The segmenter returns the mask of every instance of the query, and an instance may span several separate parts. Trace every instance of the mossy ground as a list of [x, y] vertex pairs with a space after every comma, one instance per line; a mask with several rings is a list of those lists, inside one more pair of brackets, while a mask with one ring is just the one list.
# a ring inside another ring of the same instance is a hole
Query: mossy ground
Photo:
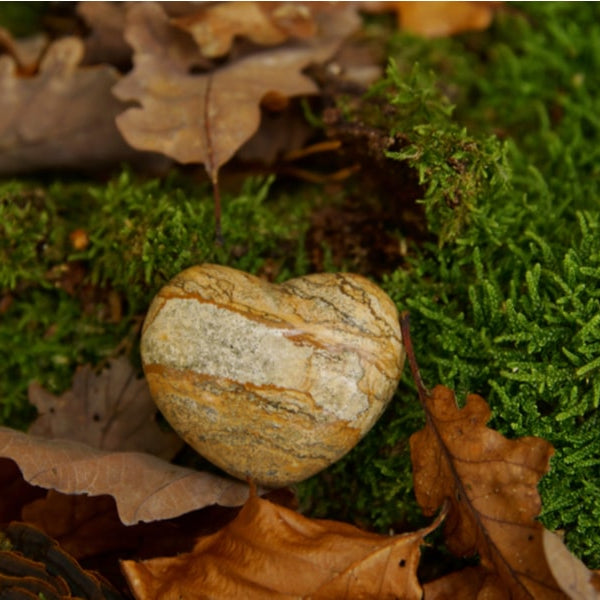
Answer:
[[[317, 269], [355, 268], [377, 279], [401, 308], [410, 310], [414, 343], [425, 382], [446, 384], [456, 390], [459, 401], [470, 391], [484, 395], [493, 409], [492, 425], [508, 436], [539, 435], [556, 446], [551, 472], [542, 481], [543, 521], [550, 529], [564, 529], [568, 546], [591, 567], [600, 568], [600, 224], [600, 13], [595, 3], [510, 3], [487, 32], [429, 41], [405, 34], [390, 34], [388, 52], [394, 63], [366, 102], [353, 98], [340, 103], [346, 123], [359, 122], [394, 140], [376, 166], [385, 165], [390, 180], [405, 181], [409, 169], [416, 183], [409, 195], [403, 187], [379, 189], [379, 195], [356, 179], [339, 188], [334, 199], [322, 187], [254, 177], [223, 200], [225, 247], [215, 246], [211, 191], [177, 172], [163, 180], [143, 180], [126, 169], [105, 184], [86, 181], [7, 181], [0, 189], [0, 381], [1, 421], [21, 428], [32, 416], [25, 390], [33, 378], [55, 393], [68, 387], [76, 364], [99, 363], [121, 348], [135, 355], [141, 316], [154, 293], [167, 279], [190, 264], [212, 260], [280, 280]], [[394, 402], [373, 432], [345, 459], [299, 487], [305, 508], [314, 515], [348, 519], [383, 530], [414, 527], [421, 519], [412, 497], [408, 437], [424, 423], [413, 386], [406, 372]], [[338, 235], [315, 235], [315, 215], [332, 204], [341, 215], [348, 204], [366, 206], [376, 218], [390, 211], [421, 214], [417, 235], [411, 220], [393, 219], [381, 230], [390, 248], [385, 266], [360, 245], [369, 243], [342, 219], [346, 241]], [[77, 251], [69, 235], [79, 228], [88, 233], [90, 244]], [[419, 190], [423, 212], [415, 211], [414, 190]], [[387, 35], [384, 23], [376, 20], [368, 26]], [[371, 109], [379, 103], [391, 108], [384, 113]], [[364, 164], [360, 178], [369, 179], [369, 164]]]

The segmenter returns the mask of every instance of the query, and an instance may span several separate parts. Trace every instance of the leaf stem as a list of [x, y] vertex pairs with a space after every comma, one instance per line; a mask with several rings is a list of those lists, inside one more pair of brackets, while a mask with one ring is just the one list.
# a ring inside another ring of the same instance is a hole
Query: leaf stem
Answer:
[[400, 316], [400, 325], [403, 342], [413, 378], [416, 384], [421, 403], [423, 404], [425, 400], [430, 394], [423, 381], [420, 372], [416, 359], [410, 334], [410, 316], [409, 311], [403, 311]]
[[222, 234], [221, 221], [221, 203], [220, 190], [217, 177], [216, 176], [211, 178], [212, 179], [213, 193], [214, 204], [215, 224], [215, 244], [222, 247], [224, 244], [224, 239]]

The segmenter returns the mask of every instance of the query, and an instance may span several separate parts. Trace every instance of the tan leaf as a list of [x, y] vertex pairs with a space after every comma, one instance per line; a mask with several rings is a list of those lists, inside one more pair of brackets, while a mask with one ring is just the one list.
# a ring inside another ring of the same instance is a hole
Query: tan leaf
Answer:
[[421, 380], [409, 335], [407, 317], [402, 315], [402, 331], [408, 357], [426, 416], [426, 427], [410, 437], [415, 494], [425, 515], [432, 515], [446, 502], [451, 503], [445, 526], [445, 537], [448, 548], [459, 557], [479, 553], [482, 567], [490, 573], [485, 585], [496, 576], [498, 585], [493, 593], [506, 592], [511, 599], [532, 599], [563, 600], [565, 596], [556, 582], [544, 556], [543, 545], [544, 528], [537, 519], [541, 505], [537, 484], [548, 468], [553, 449], [549, 442], [531, 436], [512, 440], [485, 426], [491, 415], [490, 408], [480, 396], [468, 395], [464, 408], [458, 409], [453, 391], [439, 384], [429, 393]]
[[248, 600], [274, 598], [350, 599], [355, 598], [386, 600], [394, 598], [421, 599], [421, 590], [416, 574], [423, 538], [439, 524], [439, 519], [428, 528], [412, 533], [392, 537], [366, 532], [347, 524], [330, 521], [309, 519], [293, 511], [252, 495], [236, 518], [216, 534], [200, 538], [192, 552], [171, 558], [160, 558], [142, 562], [123, 561], [123, 569], [137, 600], [214, 599], [244, 598]]
[[314, 35], [317, 29], [309, 5], [297, 2], [245, 2], [235, 1], [214, 4], [192, 14], [173, 19], [172, 23], [191, 34], [205, 57], [219, 57], [229, 52], [235, 36], [243, 36], [259, 45], [274, 45], [282, 43], [290, 37], [309, 37]]
[[495, 9], [499, 2], [488, 2], [460, 1], [456, 2], [444, 1], [421, 2], [415, 1], [408, 1], [404, 2], [363, 2], [361, 8], [368, 12], [382, 12], [395, 11], [397, 15], [399, 28], [426, 37], [431, 38], [447, 36], [468, 31], [486, 29], [491, 23]]
[[219, 167], [229, 160], [243, 143], [255, 133], [260, 123], [260, 101], [269, 93], [284, 97], [315, 93], [318, 87], [300, 71], [311, 63], [325, 60], [336, 50], [344, 36], [355, 28], [357, 21], [354, 12], [340, 13], [340, 22], [330, 35], [322, 35], [312, 44], [305, 43], [257, 52], [210, 72], [198, 74], [189, 71], [206, 67], [206, 61], [189, 35], [170, 25], [166, 14], [158, 4], [148, 2], [136, 4], [130, 11], [125, 35], [135, 50], [133, 72], [122, 79], [112, 90], [121, 100], [137, 100], [142, 107], [128, 109], [117, 118], [117, 125], [128, 142], [136, 148], [162, 152], [182, 163], [203, 163], [212, 180], [216, 181]]
[[130, 2], [89, 1], [77, 2], [76, 9], [78, 16], [82, 18], [90, 30], [84, 40], [85, 46], [85, 62], [95, 64], [103, 62], [115, 65], [124, 65], [131, 57], [131, 50], [124, 38], [125, 18], [131, 4]]
[[123, 110], [123, 105], [111, 95], [111, 89], [120, 76], [115, 69], [106, 65], [84, 68], [79, 66], [83, 52], [83, 43], [75, 37], [67, 37], [54, 42], [47, 50], [35, 75], [30, 77], [19, 77], [14, 59], [7, 55], [0, 56], [0, 173], [16, 173], [36, 169], [74, 166], [81, 167], [99, 165], [128, 158], [133, 154], [124, 142], [114, 124], [115, 116]]
[[490, 25], [493, 15], [493, 3], [487, 2], [465, 2], [397, 2], [397, 8], [400, 25], [402, 29], [430, 38], [447, 36], [467, 31], [486, 29]]
[[0, 456], [12, 459], [18, 466], [26, 481], [31, 484], [69, 494], [110, 495], [115, 498], [120, 518], [124, 525], [170, 518], [213, 504], [232, 506], [242, 504], [248, 496], [248, 487], [244, 484], [204, 472], [200, 472], [170, 464], [152, 455], [136, 452], [109, 452], [95, 449], [77, 442], [39, 438], [0, 426]]
[[0, 50], [4, 49], [14, 60], [18, 68], [19, 74], [31, 74], [35, 72], [38, 67], [41, 56], [46, 49], [49, 43], [48, 36], [44, 33], [40, 32], [31, 36], [20, 38], [14, 38], [9, 31], [0, 26]]
[[175, 433], [161, 430], [155, 419], [158, 410], [152, 399], [145, 379], [138, 378], [127, 358], [123, 356], [110, 363], [100, 374], [96, 374], [89, 365], [77, 369], [71, 389], [58, 397], [48, 392], [36, 383], [29, 385], [29, 400], [38, 410], [39, 416], [29, 429], [29, 433], [49, 438], [64, 439], [82, 442], [99, 449], [147, 452], [170, 460], [184, 444]]
[[543, 545], [547, 561], [554, 576], [560, 587], [571, 600], [592, 600], [600, 598], [600, 576], [596, 573], [589, 570], [580, 560], [570, 553], [559, 536], [544, 529], [543, 536]]

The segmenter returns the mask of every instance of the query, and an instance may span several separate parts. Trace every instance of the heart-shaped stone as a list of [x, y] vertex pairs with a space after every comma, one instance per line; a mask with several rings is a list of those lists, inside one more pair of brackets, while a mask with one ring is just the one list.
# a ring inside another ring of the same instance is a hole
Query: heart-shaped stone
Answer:
[[206, 264], [186, 269], [160, 290], [150, 307], [142, 332], [141, 351], [145, 373], [153, 396], [163, 414], [181, 436], [204, 457], [236, 477], [252, 479], [266, 486], [282, 486], [305, 479], [326, 467], [348, 452], [370, 430], [389, 402], [400, 378], [404, 357], [396, 307], [381, 289], [362, 276], [350, 274], [315, 274], [291, 280], [277, 286], [250, 275], [224, 266]]

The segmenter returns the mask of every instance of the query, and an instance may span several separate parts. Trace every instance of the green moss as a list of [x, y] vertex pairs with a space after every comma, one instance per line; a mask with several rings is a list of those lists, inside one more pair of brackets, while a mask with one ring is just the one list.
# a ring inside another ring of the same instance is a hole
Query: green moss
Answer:
[[[167, 280], [188, 266], [203, 262], [217, 262], [255, 273], [264, 268], [267, 260], [273, 273], [281, 280], [306, 271], [307, 263], [302, 247], [310, 202], [296, 199], [293, 209], [282, 208], [290, 205], [285, 191], [279, 191], [276, 207], [267, 197], [274, 181], [270, 178], [247, 179], [239, 193], [223, 195], [223, 247], [214, 244], [213, 192], [206, 186], [200, 186], [175, 173], [163, 181], [137, 179], [127, 169], [104, 185], [85, 182], [55, 182], [44, 189], [35, 183], [11, 182], [0, 185], [0, 296], [7, 304], [0, 322], [0, 391], [1, 405], [0, 422], [23, 427], [34, 413], [27, 403], [27, 385], [35, 379], [55, 393], [69, 387], [76, 365], [101, 361], [120, 348], [130, 349], [136, 359], [138, 323], [155, 293]], [[76, 252], [68, 236], [77, 229], [84, 229], [89, 237], [89, 246]], [[111, 315], [111, 303], [121, 302], [121, 315]]]
[[[374, 90], [375, 98], [384, 94], [397, 110], [386, 112], [387, 127], [400, 136], [404, 146], [388, 153], [393, 160], [408, 162], [419, 172], [431, 241], [409, 249], [408, 264], [386, 277], [383, 284], [401, 310], [410, 309], [414, 344], [426, 383], [442, 383], [455, 389], [460, 402], [471, 391], [485, 396], [494, 411], [491, 425], [509, 436], [537, 435], [549, 440], [556, 449], [550, 473], [541, 480], [542, 522], [551, 529], [564, 529], [568, 546], [591, 567], [600, 567], [600, 357], [600, 188], [599, 166], [600, 38], [599, 11], [596, 4], [540, 3], [511, 6], [488, 32], [441, 40], [423, 40], [403, 33], [392, 42], [392, 56], [397, 47], [396, 63]], [[420, 425], [415, 392], [406, 376], [388, 413], [361, 445], [310, 489], [327, 490], [319, 499], [319, 513], [328, 514], [328, 505], [348, 518], [386, 527], [405, 521], [420, 524], [419, 512], [405, 501], [410, 482], [410, 465], [394, 453]], [[458, 152], [465, 168], [456, 169], [453, 152]], [[432, 68], [438, 77], [433, 82], [422, 75]], [[443, 95], [449, 95], [456, 106], [453, 113]], [[370, 123], [383, 128], [381, 115]]]
[[6, 28], [15, 36], [24, 36], [33, 34], [41, 30], [42, 19], [48, 8], [48, 3], [44, 2], [2, 2], [0, 5], [0, 26]]
[[[399, 33], [390, 42], [391, 65], [384, 79], [359, 104], [344, 99], [344, 116], [393, 139], [386, 152], [389, 169], [414, 168], [422, 187], [428, 237], [409, 246], [407, 260], [381, 282], [400, 308], [411, 310], [414, 342], [424, 379], [430, 386], [440, 382], [454, 388], [460, 401], [471, 391], [485, 396], [494, 411], [492, 425], [508, 436], [540, 435], [557, 448], [551, 471], [540, 483], [545, 525], [566, 530], [567, 545], [591, 567], [600, 568], [600, 429], [598, 421], [600, 398], [600, 160], [600, 11], [594, 3], [514, 3], [503, 10], [489, 31], [433, 41]], [[125, 341], [133, 348], [139, 319], [156, 290], [175, 273], [196, 262], [213, 261], [254, 272], [272, 270], [278, 280], [305, 273], [310, 267], [304, 242], [311, 209], [322, 192], [309, 186], [288, 191], [265, 179], [250, 179], [239, 193], [223, 194], [224, 247], [215, 247], [211, 190], [176, 174], [163, 181], [140, 180], [126, 170], [106, 184], [58, 183], [41, 192], [35, 184], [13, 182], [0, 189], [0, 291], [13, 300], [0, 319], [0, 392], [3, 422], [22, 425], [32, 414], [26, 403], [26, 383], [35, 378], [56, 393], [68, 386], [76, 364], [101, 361]], [[343, 460], [299, 487], [305, 507], [316, 515], [353, 520], [367, 526], [401, 531], [423, 522], [412, 496], [408, 437], [422, 425], [423, 418], [410, 377], [405, 373], [393, 404], [368, 437]], [[87, 278], [69, 290], [58, 275], [75, 264], [82, 265]], [[112, 290], [124, 303], [123, 318], [113, 323], [103, 309]], [[69, 234], [79, 227], [87, 231], [91, 244], [79, 252], [70, 247]], [[83, 292], [87, 284], [101, 295], [90, 303]]]

